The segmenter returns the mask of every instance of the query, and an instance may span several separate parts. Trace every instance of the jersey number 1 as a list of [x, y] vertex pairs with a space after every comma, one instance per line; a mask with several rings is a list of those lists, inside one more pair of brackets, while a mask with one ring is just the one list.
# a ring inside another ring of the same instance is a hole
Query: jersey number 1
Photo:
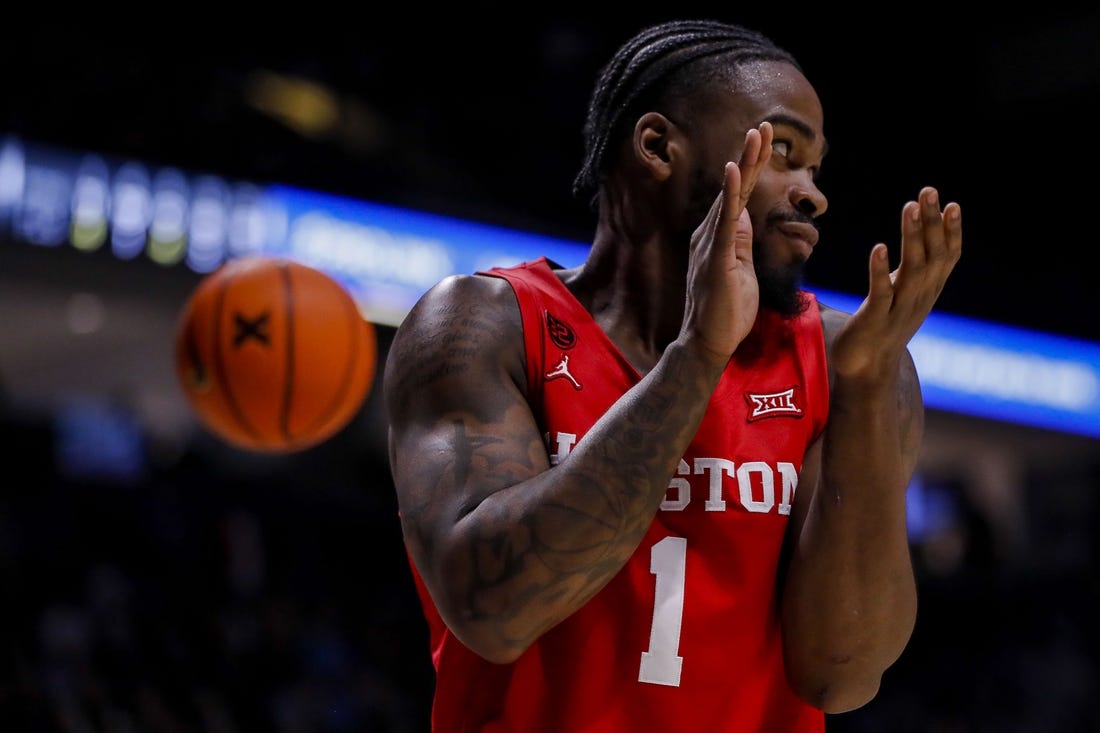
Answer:
[[652, 545], [650, 555], [650, 571], [655, 577], [655, 603], [648, 650], [642, 652], [638, 678], [640, 682], [679, 687], [683, 658], [678, 654], [683, 614], [687, 539], [669, 536]]

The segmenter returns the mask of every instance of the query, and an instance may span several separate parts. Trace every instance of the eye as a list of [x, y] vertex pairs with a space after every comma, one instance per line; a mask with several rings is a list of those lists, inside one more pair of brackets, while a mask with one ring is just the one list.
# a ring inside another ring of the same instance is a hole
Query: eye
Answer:
[[791, 148], [790, 142], [783, 140], [773, 140], [772, 147], [774, 154], [781, 156], [785, 158], [790, 154]]

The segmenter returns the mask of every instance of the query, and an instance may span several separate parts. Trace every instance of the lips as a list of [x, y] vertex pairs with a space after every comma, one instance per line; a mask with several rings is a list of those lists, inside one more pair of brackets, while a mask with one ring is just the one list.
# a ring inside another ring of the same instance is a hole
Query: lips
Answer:
[[789, 238], [795, 239], [799, 239], [805, 242], [812, 251], [817, 242], [819, 237], [819, 232], [813, 225], [805, 223], [799, 222], [784, 221], [777, 224], [776, 228]]

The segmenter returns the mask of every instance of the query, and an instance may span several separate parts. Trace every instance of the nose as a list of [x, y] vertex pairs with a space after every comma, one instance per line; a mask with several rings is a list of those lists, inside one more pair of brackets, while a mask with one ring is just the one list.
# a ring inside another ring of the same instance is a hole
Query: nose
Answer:
[[827, 210], [828, 204], [827, 198], [811, 180], [794, 183], [790, 189], [790, 200], [793, 207], [800, 212], [811, 217], [816, 217], [821, 215]]

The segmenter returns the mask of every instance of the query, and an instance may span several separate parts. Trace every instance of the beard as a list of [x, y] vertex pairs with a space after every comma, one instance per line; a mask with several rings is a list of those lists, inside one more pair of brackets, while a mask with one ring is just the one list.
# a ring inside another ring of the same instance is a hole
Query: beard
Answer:
[[809, 306], [809, 301], [805, 296], [802, 289], [805, 264], [801, 263], [780, 266], [770, 262], [761, 239], [754, 236], [753, 245], [753, 260], [759, 288], [760, 307], [768, 309], [787, 319], [792, 319], [802, 314]]
[[[758, 283], [760, 307], [773, 311], [786, 319], [792, 319], [804, 313], [810, 305], [802, 289], [805, 263], [782, 265], [775, 263], [769, 256], [762, 238], [757, 234], [758, 222], [754, 218], [753, 259]], [[689, 196], [688, 221], [695, 223], [685, 232], [685, 241], [690, 241], [695, 226], [705, 218], [722, 187], [722, 181], [708, 175], [706, 169], [701, 168], [694, 171]], [[770, 212], [759, 224], [766, 224], [780, 220], [798, 220], [812, 223], [812, 219], [796, 212]]]

